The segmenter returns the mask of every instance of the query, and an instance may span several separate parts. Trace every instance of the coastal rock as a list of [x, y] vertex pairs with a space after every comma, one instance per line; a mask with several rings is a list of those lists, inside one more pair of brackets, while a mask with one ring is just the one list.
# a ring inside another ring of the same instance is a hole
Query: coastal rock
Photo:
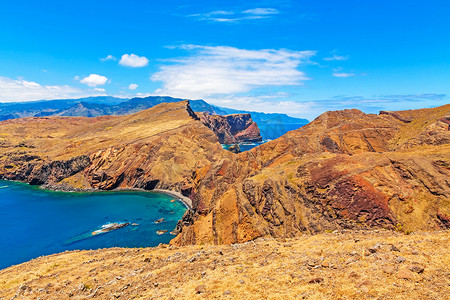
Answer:
[[125, 222], [127, 223], [110, 223], [102, 226], [102, 228], [98, 230], [92, 232], [92, 235], [96, 235], [109, 232], [115, 230], [128, 226], [131, 223]]
[[[161, 104], [150, 109], [126, 116], [105, 116], [92, 118], [76, 117], [52, 117], [16, 119], [0, 122], [3, 135], [0, 140], [8, 140], [11, 145], [0, 149], [0, 178], [23, 181], [33, 184], [44, 184], [62, 189], [70, 188], [84, 190], [94, 189], [107, 190], [118, 188], [167, 189], [182, 193], [187, 192], [191, 189], [188, 179], [194, 170], [212, 163], [215, 159], [232, 154], [222, 149], [216, 136], [198, 120], [197, 116], [191, 109], [187, 100], [178, 103]], [[32, 141], [34, 148], [13, 146], [25, 141]], [[48, 132], [52, 132], [52, 138], [47, 138]]]
[[206, 113], [198, 113], [200, 120], [216, 134], [221, 144], [232, 144], [244, 142], [260, 142], [262, 139], [258, 126], [252, 119], [250, 114], [234, 114], [222, 116], [220, 115], [213, 115]]
[[231, 146], [227, 149], [231, 152], [236, 154], [241, 153], [241, 150], [239, 145], [237, 144]]

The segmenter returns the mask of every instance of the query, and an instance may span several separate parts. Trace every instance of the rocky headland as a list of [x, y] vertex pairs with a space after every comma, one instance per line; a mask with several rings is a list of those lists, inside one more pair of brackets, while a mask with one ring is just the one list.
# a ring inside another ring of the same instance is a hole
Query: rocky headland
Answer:
[[234, 114], [222, 116], [220, 115], [214, 115], [206, 113], [198, 113], [201, 121], [217, 135], [221, 144], [233, 144], [247, 142], [260, 142], [262, 139], [258, 126], [252, 119], [251, 114]]
[[316, 233], [344, 228], [382, 227], [405, 232], [420, 230], [435, 230], [449, 228], [450, 204], [450, 133], [448, 121], [450, 114], [450, 105], [434, 108], [396, 112], [396, 114], [365, 114], [357, 110], [346, 110], [325, 113], [306, 126], [288, 133], [278, 139], [264, 144], [249, 151], [218, 160], [212, 164], [196, 170], [193, 180], [194, 188], [191, 192], [196, 214], [192, 225], [186, 227], [172, 242], [178, 245], [197, 243], [233, 243], [251, 240], [261, 236], [292, 237], [305, 232]]

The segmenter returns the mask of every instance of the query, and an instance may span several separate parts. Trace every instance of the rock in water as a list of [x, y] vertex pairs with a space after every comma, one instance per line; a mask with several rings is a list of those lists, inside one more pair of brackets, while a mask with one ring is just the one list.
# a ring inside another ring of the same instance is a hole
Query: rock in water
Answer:
[[227, 149], [231, 152], [236, 154], [241, 153], [241, 150], [239, 145], [237, 144], [231, 146]]
[[96, 235], [108, 232], [119, 229], [123, 227], [127, 226], [131, 223], [109, 223], [102, 226], [102, 229], [97, 230], [93, 232], [92, 231], [92, 235]]
[[158, 224], [164, 222], [164, 218], [159, 218], [161, 219], [157, 219], [156, 221], [153, 222], [156, 224]]

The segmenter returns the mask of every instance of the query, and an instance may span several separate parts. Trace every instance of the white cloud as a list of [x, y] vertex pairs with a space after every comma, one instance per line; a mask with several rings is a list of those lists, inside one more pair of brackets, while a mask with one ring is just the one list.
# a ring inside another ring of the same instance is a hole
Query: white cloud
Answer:
[[80, 80], [80, 83], [86, 84], [87, 86], [94, 87], [99, 85], [103, 85], [107, 83], [108, 79], [107, 77], [96, 74], [90, 74], [90, 75]]
[[101, 61], [109, 61], [107, 60], [115, 61], [118, 59], [112, 55], [108, 55], [104, 58], [100, 58]]
[[131, 90], [136, 90], [138, 86], [137, 84], [130, 84], [128, 88]]
[[208, 12], [206, 13], [189, 15], [188, 17], [194, 17], [199, 20], [216, 22], [227, 23], [237, 23], [241, 21], [249, 20], [264, 19], [272, 17], [274, 15], [279, 14], [279, 10], [272, 8], [254, 8], [241, 11], [225, 11], [221, 10]]
[[21, 79], [17, 80], [6, 77], [0, 77], [0, 101], [5, 102], [16, 102], [38, 100], [65, 99], [63, 98], [78, 98], [83, 97], [105, 95], [102, 92], [93, 90], [84, 90], [66, 85], [42, 85], [38, 83]]
[[216, 11], [212, 11], [207, 13], [201, 14], [195, 14], [189, 16], [196, 17], [207, 17], [220, 16], [233, 15], [236, 13], [233, 11], [229, 11], [220, 10]]
[[277, 14], [280, 12], [276, 9], [272, 8], [256, 8], [252, 9], [249, 9], [241, 12], [244, 14], [261, 15], [268, 15]]
[[142, 56], [141, 57], [134, 54], [123, 54], [119, 62], [120, 65], [131, 67], [143, 67], [147, 65], [149, 61], [146, 57]]
[[327, 57], [323, 58], [323, 60], [328, 61], [341, 61], [348, 60], [349, 58], [348, 54], [347, 56], [342, 56], [334, 54], [334, 55], [330, 56], [332, 57]]
[[219, 106], [243, 110], [254, 111], [269, 113], [285, 113], [289, 115], [298, 116], [305, 115], [309, 109], [309, 102], [304, 102], [289, 100], [290, 96], [283, 93], [260, 96], [233, 96], [212, 98], [208, 98], [206, 101], [211, 104]]
[[161, 67], [159, 71], [150, 77], [154, 81], [163, 81], [163, 87], [154, 93], [186, 98], [201, 98], [213, 95], [242, 93], [263, 87], [277, 86], [300, 85], [308, 79], [304, 72], [297, 69], [300, 65], [308, 63], [310, 58], [315, 55], [315, 51], [299, 51], [266, 49], [258, 50], [247, 50], [224, 46], [213, 47], [209, 46], [186, 45], [179, 47], [189, 51], [193, 54], [186, 58], [174, 60], [174, 64]]
[[345, 78], [354, 76], [357, 75], [353, 73], [339, 72], [334, 72], [332, 75], [335, 77], [341, 78]]
[[340, 110], [354, 108], [358, 109], [366, 113], [373, 113], [377, 114], [381, 110], [395, 110], [414, 109], [432, 107], [449, 104], [449, 97], [445, 94], [424, 94], [400, 95], [342, 96], [333, 97], [328, 99], [301, 101], [293, 95], [280, 93], [262, 96], [234, 96], [210, 98], [204, 99], [209, 103], [219, 106], [252, 111], [259, 111], [269, 113], [284, 113], [296, 117], [305, 118], [312, 120], [326, 111], [335, 110]]

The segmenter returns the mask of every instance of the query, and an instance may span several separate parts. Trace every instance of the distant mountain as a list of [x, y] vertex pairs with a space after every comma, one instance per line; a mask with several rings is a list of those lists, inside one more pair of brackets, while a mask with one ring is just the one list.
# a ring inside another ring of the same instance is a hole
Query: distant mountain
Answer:
[[[183, 99], [166, 96], [152, 96], [141, 98], [138, 97], [129, 99], [106, 96], [91, 97], [76, 99], [71, 99], [8, 103], [0, 103], [0, 121], [17, 118], [26, 117], [65, 116], [78, 116], [93, 117], [103, 115], [125, 115], [135, 113], [142, 110], [150, 108], [162, 103], [169, 103], [182, 101]], [[193, 110], [197, 112], [205, 112], [214, 115], [223, 115], [241, 113], [249, 113], [254, 121], [258, 124], [263, 139], [275, 139], [282, 135], [288, 131], [296, 129], [310, 122], [305, 119], [294, 118], [284, 114], [272, 114], [232, 109], [215, 106], [210, 104], [203, 100], [190, 100], [190, 104]]]
[[[97, 109], [101, 115], [108, 114], [106, 109], [105, 113], [103, 109], [109, 106], [115, 105], [128, 99], [125, 99], [107, 96], [100, 96], [98, 97], [91, 97], [76, 99], [47, 100], [24, 102], [4, 103], [0, 103], [0, 121], [17, 118], [38, 116], [67, 115], [72, 115], [68, 112], [66, 115], [66, 111], [75, 110], [77, 106], [81, 103], [85, 106], [97, 104]], [[84, 114], [79, 114], [76, 116], [84, 116]]]
[[102, 115], [108, 115], [112, 114], [112, 110], [113, 111], [111, 106], [107, 106], [103, 104], [95, 103], [84, 102], [80, 102], [62, 111], [57, 114], [59, 116], [77, 116], [94, 117]]

